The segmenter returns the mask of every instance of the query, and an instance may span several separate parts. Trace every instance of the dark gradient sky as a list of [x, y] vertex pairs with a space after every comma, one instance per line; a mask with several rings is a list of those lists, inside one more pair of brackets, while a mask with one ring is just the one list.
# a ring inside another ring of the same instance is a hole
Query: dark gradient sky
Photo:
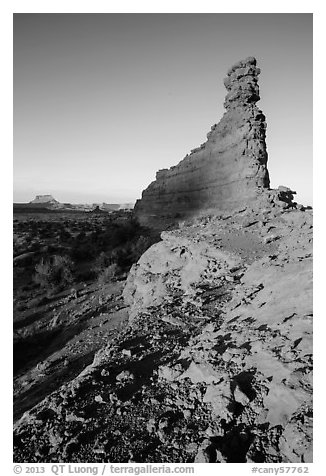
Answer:
[[251, 14], [14, 14], [14, 201], [30, 201], [36, 194], [51, 193], [61, 202], [122, 202], [135, 200], [154, 178], [156, 170], [177, 164], [190, 150], [204, 142], [211, 125], [219, 121], [224, 112], [223, 103], [226, 92], [223, 82], [227, 69], [235, 62], [250, 55], [255, 55], [262, 70], [260, 78], [261, 100], [258, 104], [267, 117], [267, 142], [272, 186], [287, 185], [298, 191], [297, 201], [312, 204], [312, 14]]

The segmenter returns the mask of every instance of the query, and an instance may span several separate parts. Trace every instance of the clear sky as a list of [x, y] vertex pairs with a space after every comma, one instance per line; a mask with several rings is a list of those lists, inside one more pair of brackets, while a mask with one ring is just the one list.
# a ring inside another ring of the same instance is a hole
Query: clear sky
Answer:
[[157, 170], [175, 165], [192, 149], [204, 142], [211, 125], [219, 121], [224, 112], [223, 103], [226, 92], [223, 82], [227, 69], [235, 62], [248, 56], [255, 56], [262, 71], [260, 78], [261, 101], [257, 104], [267, 117], [267, 141], [271, 186], [286, 185], [298, 192], [296, 200], [305, 204], [312, 204], [312, 14], [225, 14], [14, 14], [14, 201], [24, 202], [32, 200], [36, 194], [51, 194], [60, 202], [121, 202], [134, 201], [154, 178]]

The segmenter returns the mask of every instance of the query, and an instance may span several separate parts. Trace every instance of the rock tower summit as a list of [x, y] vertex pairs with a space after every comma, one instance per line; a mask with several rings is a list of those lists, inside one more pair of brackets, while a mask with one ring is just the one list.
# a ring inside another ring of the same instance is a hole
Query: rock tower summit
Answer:
[[141, 223], [152, 224], [179, 217], [186, 217], [202, 210], [219, 210], [234, 209], [256, 199], [263, 190], [269, 187], [269, 176], [267, 168], [266, 129], [265, 116], [255, 103], [260, 100], [258, 81], [259, 69], [255, 58], [247, 57], [230, 68], [224, 81], [227, 92], [224, 104], [226, 111], [219, 123], [212, 126], [205, 143], [193, 150], [177, 165], [157, 172], [156, 179], [143, 191], [141, 199], [136, 202], [135, 213]]

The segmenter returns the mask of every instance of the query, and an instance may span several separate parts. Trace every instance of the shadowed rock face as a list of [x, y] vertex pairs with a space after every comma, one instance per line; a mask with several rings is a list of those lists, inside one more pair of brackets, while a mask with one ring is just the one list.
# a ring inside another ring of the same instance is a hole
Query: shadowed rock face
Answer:
[[259, 98], [258, 76], [261, 70], [256, 67], [256, 58], [250, 57], [230, 68], [224, 81], [227, 91], [224, 104], [226, 111], [219, 123], [212, 126], [207, 136], [207, 141], [188, 155], [176, 166], [158, 171], [155, 179], [142, 194], [142, 199], [136, 202], [135, 211], [137, 217], [143, 223], [152, 223], [156, 221], [188, 215], [198, 211], [212, 208], [217, 210], [234, 209], [257, 198], [263, 189], [269, 187], [269, 177], [267, 167], [267, 153], [265, 140], [266, 126], [265, 117], [256, 104]]

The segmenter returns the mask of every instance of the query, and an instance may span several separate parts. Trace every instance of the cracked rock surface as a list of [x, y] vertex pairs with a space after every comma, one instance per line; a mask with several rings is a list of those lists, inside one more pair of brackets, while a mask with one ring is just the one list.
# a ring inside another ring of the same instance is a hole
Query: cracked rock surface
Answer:
[[129, 323], [97, 353], [92, 364], [76, 378], [62, 386], [25, 414], [15, 425], [15, 462], [214, 462], [219, 463], [242, 462], [312, 462], [312, 211], [287, 208], [278, 202], [280, 191], [270, 193], [265, 201], [230, 212], [203, 216], [182, 225], [178, 230], [162, 232], [162, 241], [149, 248], [130, 272], [123, 294], [125, 302], [129, 307]]

